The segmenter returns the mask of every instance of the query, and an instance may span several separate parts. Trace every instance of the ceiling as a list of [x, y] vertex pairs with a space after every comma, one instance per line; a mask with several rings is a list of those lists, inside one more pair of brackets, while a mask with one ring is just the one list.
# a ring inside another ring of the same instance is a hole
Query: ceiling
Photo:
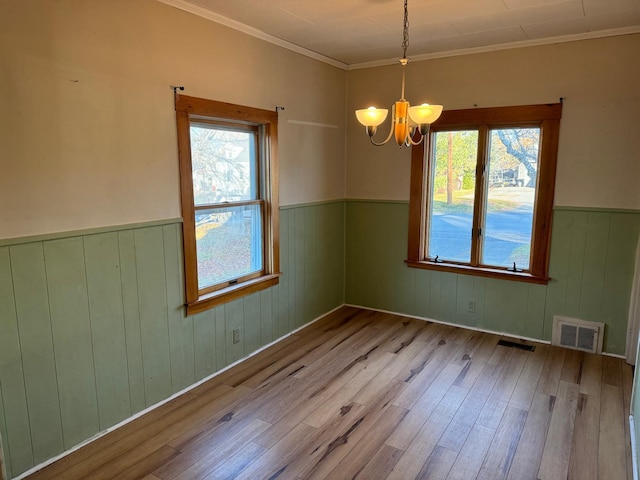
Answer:
[[[415, 60], [453, 55], [473, 51], [480, 51], [622, 34], [640, 32], [640, 0], [408, 0], [410, 42], [407, 56]], [[166, 3], [346, 69], [390, 63], [402, 55], [403, 0], [159, 0]]]

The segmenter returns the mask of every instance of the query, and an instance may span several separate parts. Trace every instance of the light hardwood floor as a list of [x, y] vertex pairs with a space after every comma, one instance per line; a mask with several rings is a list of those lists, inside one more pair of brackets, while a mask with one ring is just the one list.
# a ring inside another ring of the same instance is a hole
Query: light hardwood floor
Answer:
[[148, 480], [227, 479], [464, 479], [592, 479], [611, 480], [632, 478], [628, 417], [632, 377], [631, 367], [619, 359], [535, 344], [535, 352], [496, 344], [501, 337], [387, 314], [345, 307], [180, 397], [30, 476], [30, 480], [59, 479], [142, 479]]

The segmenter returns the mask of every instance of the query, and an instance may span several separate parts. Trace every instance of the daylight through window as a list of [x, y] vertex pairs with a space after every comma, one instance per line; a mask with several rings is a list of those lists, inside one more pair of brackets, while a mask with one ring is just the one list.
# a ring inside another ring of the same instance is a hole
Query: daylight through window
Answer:
[[440, 120], [433, 125], [429, 143], [415, 147], [412, 156], [412, 186], [410, 211], [411, 219], [408, 262], [410, 266], [462, 272], [488, 276], [504, 276], [539, 283], [547, 282], [548, 259], [558, 134], [561, 104], [477, 109], [444, 112]]
[[187, 311], [195, 312], [269, 286], [277, 282], [278, 269], [277, 258], [277, 197], [274, 161], [277, 126], [277, 115], [272, 112], [188, 97], [178, 96], [176, 103], [179, 137], [187, 303]]

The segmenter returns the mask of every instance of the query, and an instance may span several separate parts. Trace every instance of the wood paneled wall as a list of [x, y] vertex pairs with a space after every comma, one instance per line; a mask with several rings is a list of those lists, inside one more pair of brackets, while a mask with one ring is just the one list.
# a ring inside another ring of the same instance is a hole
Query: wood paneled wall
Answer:
[[[0, 427], [9, 479], [64, 451], [219, 370], [343, 303], [344, 289], [344, 201], [281, 209], [281, 266], [284, 274], [279, 285], [188, 318], [184, 314], [183, 276], [180, 223], [120, 229], [89, 234], [68, 234], [52, 239], [20, 242], [0, 247]], [[233, 345], [231, 331], [241, 328], [241, 342]]]
[[[556, 208], [554, 213], [550, 259], [550, 281], [548, 285], [538, 285], [435, 271], [407, 268], [405, 263], [407, 244], [408, 204], [402, 202], [347, 201], [346, 303], [423, 317], [498, 332], [550, 341], [554, 314], [605, 323], [604, 352], [625, 354], [627, 320], [636, 253], [640, 229], [640, 212]], [[468, 312], [469, 301], [475, 302], [475, 313]]]

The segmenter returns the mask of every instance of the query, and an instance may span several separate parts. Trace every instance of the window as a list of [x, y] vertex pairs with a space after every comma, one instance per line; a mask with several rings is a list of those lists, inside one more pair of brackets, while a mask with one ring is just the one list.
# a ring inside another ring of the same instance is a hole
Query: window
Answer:
[[446, 111], [432, 127], [427, 141], [412, 148], [409, 242], [407, 262], [409, 266], [540, 283], [548, 282], [548, 262], [561, 104]]
[[278, 283], [279, 269], [277, 170], [277, 112], [176, 95], [176, 107], [180, 171], [187, 313], [192, 314]]

